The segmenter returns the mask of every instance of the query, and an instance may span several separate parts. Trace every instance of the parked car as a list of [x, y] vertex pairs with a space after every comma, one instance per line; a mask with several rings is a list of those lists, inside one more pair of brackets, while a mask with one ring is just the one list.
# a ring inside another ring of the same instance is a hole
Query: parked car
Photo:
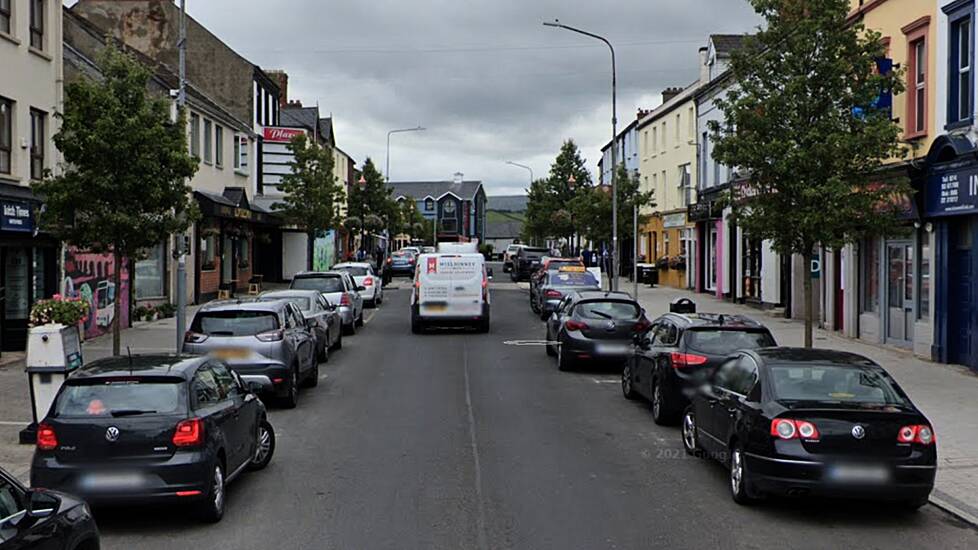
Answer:
[[38, 424], [36, 448], [30, 474], [32, 486], [68, 491], [92, 504], [185, 503], [192, 506], [201, 520], [218, 522], [225, 512], [225, 486], [247, 469], [264, 469], [274, 454], [275, 436], [262, 402], [222, 360], [205, 357], [186, 358], [158, 355], [108, 358], [96, 361], [73, 372], [58, 393], [46, 417]]
[[421, 247], [421, 254], [427, 254], [436, 253], [437, 251], [436, 247], [432, 246], [425, 246]]
[[342, 320], [343, 332], [348, 335], [354, 335], [358, 327], [363, 326], [363, 299], [360, 293], [366, 287], [358, 286], [348, 272], [342, 271], [331, 271], [329, 272], [305, 272], [295, 275], [290, 285], [291, 289], [317, 290], [325, 297], [330, 304], [336, 306]]
[[315, 338], [298, 307], [292, 302], [279, 301], [269, 302], [243, 302], [232, 300], [211, 303], [198, 310], [184, 339], [183, 352], [190, 354], [214, 354], [225, 361], [247, 382], [262, 383], [263, 390], [277, 398], [287, 409], [297, 406], [299, 388], [302, 383], [310, 387], [317, 386], [319, 378]]
[[415, 270], [417, 255], [413, 252], [402, 249], [393, 253], [388, 259], [388, 265], [387, 267], [390, 271], [392, 277], [399, 275], [405, 275], [413, 277]]
[[632, 341], [635, 333], [646, 330], [649, 324], [640, 305], [629, 294], [622, 292], [606, 292], [598, 290], [572, 291], [565, 295], [547, 321], [547, 355], [556, 356], [559, 370], [566, 371], [583, 362], [602, 364], [622, 365], [631, 354]]
[[422, 252], [422, 248], [417, 246], [405, 246], [400, 249], [400, 251], [407, 252], [414, 254], [415, 256], [419, 256]]
[[753, 349], [776, 346], [775, 339], [765, 326], [745, 316], [702, 313], [684, 314], [668, 313], [653, 321], [650, 330], [637, 337], [633, 356], [626, 363], [622, 373], [622, 389], [626, 398], [633, 399], [642, 396], [651, 401], [653, 420], [659, 425], [675, 424], [689, 402], [689, 394], [702, 383], [727, 356], [741, 349]]
[[488, 282], [492, 272], [486, 268], [484, 256], [477, 253], [463, 254], [425, 254], [420, 257], [411, 298], [411, 319], [412, 331], [416, 334], [424, 332], [429, 326], [470, 325], [482, 332], [488, 332], [490, 328], [490, 297]]
[[514, 259], [511, 274], [512, 281], [516, 282], [530, 279], [530, 275], [538, 269], [542, 262], [542, 258], [550, 254], [550, 250], [546, 248], [539, 248], [524, 246], [518, 250]]
[[74, 550], [85, 549], [98, 550], [100, 542], [98, 529], [89, 507], [77, 497], [43, 488], [26, 488], [16, 479], [0, 468], [0, 547], [14, 550], [27, 549]]
[[560, 304], [566, 294], [573, 292], [600, 291], [601, 285], [592, 273], [585, 271], [583, 267], [571, 266], [558, 270], [545, 272], [545, 279], [538, 283], [535, 295], [531, 300], [531, 309], [538, 314], [542, 320], [547, 320]]
[[884, 369], [872, 361], [856, 354], [828, 350], [785, 348], [740, 351], [723, 362], [705, 386], [695, 393], [683, 417], [683, 443], [687, 452], [695, 455], [703, 449], [721, 458], [730, 468], [730, 489], [733, 500], [744, 505], [766, 495], [851, 497], [893, 501], [913, 510], [925, 504], [933, 488], [936, 471], [936, 437], [931, 424]]
[[370, 307], [376, 307], [383, 302], [383, 287], [381, 278], [375, 274], [373, 267], [368, 263], [347, 262], [334, 265], [332, 271], [344, 271], [350, 274], [357, 286], [361, 286], [365, 289], [361, 294], [363, 298]]
[[565, 267], [570, 268], [564, 271], [574, 271], [587, 272], [581, 259], [544, 257], [540, 267], [530, 277], [530, 289], [529, 289], [531, 309], [536, 313], [541, 314], [544, 320], [549, 314], [544, 316], [539, 306], [543, 300], [539, 293], [539, 287], [549, 281], [549, 275], [559, 272]]
[[342, 349], [342, 322], [336, 307], [329, 303], [317, 290], [281, 290], [263, 292], [258, 296], [258, 301], [274, 301], [281, 300], [293, 302], [300, 310], [306, 322], [307, 327], [311, 329], [316, 340], [317, 359], [324, 362], [329, 360], [329, 351]]

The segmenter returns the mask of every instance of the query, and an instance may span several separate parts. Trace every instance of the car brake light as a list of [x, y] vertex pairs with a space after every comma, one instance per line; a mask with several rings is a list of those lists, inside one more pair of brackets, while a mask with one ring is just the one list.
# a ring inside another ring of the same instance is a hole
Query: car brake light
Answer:
[[671, 352], [670, 355], [673, 368], [679, 368], [691, 366], [697, 366], [705, 364], [709, 358], [700, 355], [675, 352]]
[[340, 303], [341, 306], [350, 306], [351, 304], [351, 298], [350, 300], [349, 294], [344, 292], [341, 296]]
[[633, 331], [637, 333], [643, 333], [651, 327], [651, 322], [644, 318], [635, 323], [633, 327]]
[[181, 497], [198, 496], [203, 493], [199, 490], [188, 490], [186, 491], [177, 491], [175, 496]]
[[193, 419], [183, 420], [177, 424], [172, 439], [172, 443], [177, 447], [187, 447], [200, 444], [203, 440], [203, 421], [199, 418], [191, 418]]
[[390, 257], [388, 257], [386, 261], [387, 264], [391, 264], [392, 262], [392, 258]]
[[187, 343], [201, 343], [208, 339], [208, 335], [203, 334], [190, 331], [186, 331], [184, 341]]
[[372, 278], [369, 278], [369, 277], [365, 279], [363, 283], [363, 286], [368, 287], [373, 286], [373, 282]]
[[58, 442], [55, 431], [49, 424], [42, 423], [37, 427], [36, 444], [37, 448], [41, 450], [53, 450], [58, 446]]
[[770, 435], [785, 440], [796, 439], [815, 440], [819, 439], [820, 435], [816, 427], [813, 423], [806, 421], [780, 418], [772, 420], [770, 432]]
[[562, 297], [562, 293], [558, 291], [554, 290], [548, 290], [544, 293], [546, 298], [560, 298]]
[[266, 342], [274, 342], [281, 341], [284, 337], [284, 331], [280, 329], [278, 330], [270, 331], [257, 334], [255, 336], [259, 341]]
[[578, 331], [588, 329], [589, 327], [587, 324], [579, 321], [571, 320], [565, 321], [565, 328], [569, 331]]
[[934, 444], [935, 438], [932, 428], [926, 425], [911, 425], [902, 427], [898, 433], [897, 439], [899, 443], [917, 443], [925, 445]]
[[408, 259], [409, 264], [413, 264], [415, 263], [415, 259], [412, 257]]

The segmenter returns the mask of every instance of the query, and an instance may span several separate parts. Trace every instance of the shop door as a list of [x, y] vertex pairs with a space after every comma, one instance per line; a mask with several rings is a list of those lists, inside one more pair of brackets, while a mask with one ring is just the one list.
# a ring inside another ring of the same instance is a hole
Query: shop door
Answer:
[[708, 267], [706, 277], [706, 286], [707, 290], [715, 291], [717, 286], [717, 275], [718, 267], [717, 263], [718, 239], [718, 234], [715, 226], [711, 225], [708, 230], [708, 240], [707, 256], [705, 260]]
[[973, 240], [974, 224], [969, 220], [963, 220], [949, 226], [949, 236], [950, 240], [948, 264], [948, 327], [947, 331], [948, 347], [948, 361], [952, 363], [973, 366], [975, 359], [973, 355], [972, 334], [974, 328], [972, 309], [975, 298], [973, 276], [974, 253]]
[[887, 277], [886, 281], [887, 311], [887, 343], [898, 345], [907, 346], [913, 341], [914, 305], [913, 297], [914, 281], [914, 271], [913, 244], [908, 242], [887, 243]]
[[222, 283], [228, 285], [232, 288], [236, 287], [237, 279], [237, 272], [235, 247], [237, 241], [225, 235], [223, 242], [221, 264]]
[[2, 345], [4, 351], [17, 351], [24, 350], [26, 346], [27, 331], [30, 299], [30, 249], [23, 247], [7, 247], [2, 249], [0, 259], [3, 303], [0, 312], [2, 316]]

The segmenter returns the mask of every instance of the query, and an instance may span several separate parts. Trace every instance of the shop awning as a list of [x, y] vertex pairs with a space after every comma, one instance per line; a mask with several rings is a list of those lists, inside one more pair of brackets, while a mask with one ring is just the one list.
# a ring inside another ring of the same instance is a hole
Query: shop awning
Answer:
[[263, 208], [251, 205], [243, 188], [227, 187], [221, 195], [203, 191], [195, 191], [194, 195], [199, 204], [202, 214], [206, 216], [243, 221], [260, 224], [276, 225], [281, 222], [269, 212]]

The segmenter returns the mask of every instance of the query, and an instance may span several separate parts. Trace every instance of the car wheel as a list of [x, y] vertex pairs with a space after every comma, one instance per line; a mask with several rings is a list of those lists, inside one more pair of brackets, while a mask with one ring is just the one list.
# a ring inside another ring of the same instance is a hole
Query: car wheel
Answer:
[[209, 484], [209, 489], [205, 497], [199, 504], [197, 510], [197, 516], [203, 521], [209, 523], [215, 523], [220, 521], [224, 515], [225, 507], [226, 488], [225, 479], [224, 468], [220, 461], [215, 461], [215, 463]]
[[929, 502], [929, 497], [922, 497], [920, 498], [910, 499], [898, 503], [899, 507], [903, 510], [909, 512], [915, 512], [925, 505]]
[[730, 452], [730, 457], [729, 461], [730, 471], [729, 481], [730, 485], [731, 495], [735, 502], [742, 505], [749, 505], [756, 502], [757, 498], [751, 489], [748, 469], [742, 447], [739, 443], [735, 443]]
[[558, 355], [554, 348], [551, 342], [550, 337], [549, 331], [548, 330], [547, 338], [547, 342], [545, 346], [546, 351], [547, 355], [552, 357]]
[[274, 431], [271, 425], [266, 419], [262, 419], [258, 427], [256, 438], [256, 447], [255, 454], [248, 466], [249, 470], [256, 471], [264, 469], [270, 462], [275, 450], [275, 436]]
[[343, 345], [342, 341], [343, 337], [343, 333], [342, 328], [339, 332], [336, 340], [333, 344], [331, 348], [334, 352], [335, 351], [341, 350]]
[[345, 325], [341, 328], [344, 335], [352, 336], [356, 334], [357, 326], [356, 322], [352, 322], [348, 325]]
[[622, 372], [621, 381], [622, 391], [625, 398], [629, 400], [637, 399], [638, 395], [633, 386], [631, 361], [626, 361]]
[[317, 358], [316, 358], [318, 362], [329, 362], [329, 350], [333, 348], [328, 343], [324, 343], [321, 350], [317, 354]]
[[358, 327], [363, 327], [364, 325], [364, 317], [363, 310], [361, 310], [359, 318], [356, 320], [355, 325]]
[[674, 415], [671, 401], [664, 390], [663, 384], [655, 377], [653, 387], [651, 404], [653, 420], [657, 425], [670, 425], [674, 423]]
[[564, 346], [558, 343], [557, 354], [557, 366], [559, 371], [566, 372], [571, 370], [571, 362], [570, 358], [566, 357], [563, 351]]
[[682, 426], [682, 436], [684, 449], [687, 454], [693, 456], [702, 456], [702, 451], [698, 443], [698, 436], [695, 412], [691, 405], [686, 411], [683, 417]]
[[318, 386], [319, 382], [319, 364], [315, 363], [310, 372], [307, 376], [305, 386], [310, 388]]
[[490, 318], [485, 318], [478, 322], [477, 330], [479, 333], [486, 334], [490, 332]]
[[425, 327], [422, 321], [416, 318], [412, 318], [411, 327], [413, 334], [423, 334], [425, 331]]
[[297, 407], [298, 397], [298, 389], [299, 385], [298, 370], [295, 366], [291, 369], [291, 373], [288, 390], [286, 396], [281, 399], [282, 407], [290, 409]]
[[540, 309], [537, 304], [535, 300], [531, 297], [530, 300], [530, 304], [531, 310], [535, 313], [540, 313]]

